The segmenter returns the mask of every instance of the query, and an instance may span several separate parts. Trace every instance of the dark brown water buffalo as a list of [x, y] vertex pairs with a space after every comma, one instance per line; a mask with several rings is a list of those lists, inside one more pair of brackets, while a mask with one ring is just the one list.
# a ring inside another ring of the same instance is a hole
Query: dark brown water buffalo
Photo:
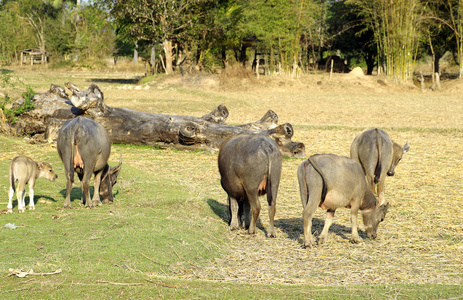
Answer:
[[28, 157], [22, 156], [18, 156], [11, 161], [9, 169], [9, 201], [7, 207], [7, 213], [13, 213], [12, 199], [15, 191], [15, 183], [18, 183], [17, 189], [18, 211], [21, 213], [25, 211], [25, 185], [29, 185], [29, 196], [30, 200], [29, 205], [29, 210], [35, 210], [34, 195], [34, 187], [35, 183], [38, 178], [45, 178], [51, 181], [56, 181], [57, 176], [52, 169], [51, 165], [45, 162], [38, 163]]
[[[59, 155], [65, 167], [65, 172], [67, 180], [67, 187], [66, 199], [64, 205], [65, 208], [71, 208], [70, 195], [71, 190], [74, 179], [74, 171], [77, 173], [81, 182], [82, 194], [82, 202], [87, 207], [101, 205], [100, 194], [104, 202], [113, 202], [113, 197], [112, 188], [117, 181], [117, 177], [121, 168], [122, 158], [119, 165], [113, 168], [107, 164], [111, 149], [111, 145], [106, 130], [98, 123], [90, 119], [83, 117], [76, 117], [65, 122], [58, 132], [57, 147]], [[94, 174], [94, 193], [92, 201], [90, 201], [90, 195], [89, 184], [92, 174]]]
[[[380, 203], [383, 204], [386, 202], [384, 192], [385, 189], [384, 184], [386, 176], [393, 176], [395, 173], [395, 168], [402, 158], [403, 154], [409, 150], [410, 148], [407, 142], [403, 147], [392, 141], [387, 133], [380, 129], [374, 128], [376, 129], [368, 129], [364, 131], [354, 139], [350, 149], [350, 157], [359, 163], [363, 170], [370, 188], [379, 198]], [[376, 184], [377, 184], [377, 188], [375, 189]]]
[[[274, 222], [274, 218], [276, 210], [276, 201], [278, 188], [281, 174], [282, 156], [275, 141], [268, 137], [261, 135], [244, 135], [233, 138], [226, 143], [219, 152], [218, 161], [219, 170], [221, 177], [221, 185], [228, 195], [230, 218], [229, 226], [231, 230], [237, 229], [242, 225], [241, 218], [244, 214], [245, 224], [246, 228], [249, 228], [249, 233], [253, 235], [256, 231], [256, 224], [261, 208], [258, 196], [267, 194], [269, 222], [268, 236], [275, 237]], [[249, 221], [249, 209], [252, 213], [252, 219]]]
[[312, 219], [317, 207], [328, 210], [323, 230], [318, 239], [318, 243], [321, 244], [326, 240], [329, 229], [332, 223], [336, 209], [343, 207], [351, 208], [352, 236], [351, 241], [355, 243], [360, 242], [357, 219], [358, 210], [362, 211], [366, 233], [369, 238], [376, 238], [376, 232], [379, 224], [385, 217], [389, 204], [385, 205], [380, 205], [373, 193], [368, 187], [361, 169], [359, 165], [352, 159], [331, 154], [325, 154], [321, 155], [314, 155], [300, 165], [297, 171], [301, 197], [303, 208], [304, 247], [311, 247], [315, 244], [311, 231], [312, 223]]

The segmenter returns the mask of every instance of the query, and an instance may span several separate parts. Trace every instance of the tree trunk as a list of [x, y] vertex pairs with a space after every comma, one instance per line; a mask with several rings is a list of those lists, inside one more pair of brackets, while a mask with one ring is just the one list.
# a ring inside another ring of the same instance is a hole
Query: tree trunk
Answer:
[[246, 53], [247, 48], [246, 45], [245, 46], [243, 42], [241, 45], [240, 52], [240, 56], [239, 60], [242, 64], [244, 68], [246, 66], [246, 62], [247, 58]]
[[278, 116], [270, 109], [261, 119], [251, 123], [236, 126], [224, 124], [228, 116], [228, 110], [225, 106], [221, 105], [208, 114], [201, 117], [149, 113], [130, 110], [125, 108], [109, 107], [103, 102], [103, 94], [99, 88], [93, 84], [86, 90], [81, 90], [71, 83], [66, 83], [66, 87], [74, 93], [69, 97], [63, 87], [52, 85], [48, 92], [37, 94], [33, 99], [35, 105], [34, 109], [19, 116], [15, 125], [10, 125], [9, 133], [34, 136], [37, 141], [55, 141], [58, 130], [66, 120], [81, 115], [97, 121], [106, 129], [112, 143], [117, 143], [171, 147], [179, 149], [203, 149], [217, 151], [228, 139], [241, 134], [263, 134], [272, 137], [278, 145], [283, 155], [298, 157], [304, 157], [305, 149], [304, 144], [290, 141], [294, 131], [290, 123], [278, 125]]
[[165, 53], [166, 63], [166, 74], [172, 74], [173, 72], [173, 64], [172, 45], [172, 41], [168, 39], [166, 39], [163, 44]]
[[135, 41], [134, 46], [133, 64], [136, 65], [138, 64], [138, 41]]
[[151, 74], [157, 73], [156, 72], [156, 56], [155, 49], [155, 45], [153, 42], [151, 49], [150, 64], [151, 70]]

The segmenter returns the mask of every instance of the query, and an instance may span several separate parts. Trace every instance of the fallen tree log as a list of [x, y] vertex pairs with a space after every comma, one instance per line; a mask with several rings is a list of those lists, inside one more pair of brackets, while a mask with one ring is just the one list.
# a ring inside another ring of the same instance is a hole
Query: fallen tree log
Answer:
[[46, 92], [33, 97], [35, 108], [19, 116], [17, 122], [11, 126], [11, 133], [18, 135], [33, 135], [39, 140], [55, 141], [57, 131], [67, 119], [81, 115], [97, 121], [107, 130], [112, 143], [118, 143], [172, 147], [180, 149], [197, 149], [218, 150], [225, 141], [234, 136], [242, 134], [263, 134], [272, 137], [277, 143], [283, 155], [299, 157], [303, 157], [305, 153], [304, 144], [291, 141], [294, 132], [290, 123], [278, 125], [278, 117], [276, 113], [270, 110], [259, 120], [252, 123], [240, 125], [227, 125], [225, 122], [229, 114], [228, 110], [225, 106], [221, 105], [209, 113], [201, 117], [159, 114], [136, 111], [124, 108], [110, 107], [105, 104], [103, 92], [94, 83], [86, 90], [82, 90], [70, 82], [66, 86], [72, 93], [71, 97], [66, 94], [64, 88], [54, 85]]

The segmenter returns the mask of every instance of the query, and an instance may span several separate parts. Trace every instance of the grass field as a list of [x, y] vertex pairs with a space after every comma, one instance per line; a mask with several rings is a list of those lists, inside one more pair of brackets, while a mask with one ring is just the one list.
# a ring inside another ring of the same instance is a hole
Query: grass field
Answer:
[[[366, 240], [359, 244], [349, 244], [350, 225], [348, 209], [338, 210], [326, 244], [310, 249], [301, 248], [302, 212], [296, 175], [297, 166], [305, 159], [284, 158], [275, 222], [277, 239], [266, 238], [268, 219], [264, 199], [256, 236], [249, 236], [243, 231], [230, 232], [227, 225], [228, 216], [225, 193], [220, 186], [216, 153], [121, 145], [113, 145], [110, 164], [115, 165], [122, 153], [123, 165], [115, 191], [115, 203], [89, 210], [80, 205], [80, 185], [76, 183], [72, 191], [73, 209], [63, 210], [65, 191], [64, 168], [53, 144], [31, 144], [27, 138], [0, 135], [0, 278], [0, 298], [119, 299], [209, 299], [336, 299], [446, 299], [463, 297], [463, 215], [462, 211], [463, 85], [459, 82], [443, 82], [443, 91], [423, 92], [411, 87], [379, 84], [376, 77], [353, 77], [347, 74], [335, 74], [331, 81], [326, 73], [317, 73], [297, 79], [281, 77], [256, 79], [229, 75], [159, 76], [138, 83], [141, 72], [115, 70], [95, 71], [67, 71], [36, 68], [11, 68], [11, 82], [0, 90], [15, 100], [28, 85], [38, 92], [45, 92], [52, 83], [63, 86], [68, 80], [83, 88], [95, 82], [103, 91], [108, 105], [149, 112], [201, 116], [222, 103], [231, 111], [227, 123], [236, 124], [257, 121], [270, 108], [278, 114], [280, 124], [290, 122], [295, 129], [293, 141], [306, 143], [306, 156], [317, 153], [332, 153], [348, 156], [351, 140], [365, 128], [378, 127], [387, 131], [394, 140], [401, 144], [408, 140], [411, 148], [396, 169], [396, 176], [386, 179], [386, 198], [392, 204], [384, 222], [380, 224], [376, 241]], [[39, 178], [35, 188], [36, 210], [18, 214], [16, 206], [13, 214], [5, 214], [8, 197], [8, 164], [16, 155], [27, 155], [38, 161], [50, 161], [59, 177], [54, 183]], [[8, 274], [10, 269], [20, 269], [53, 275], [29, 275], [23, 278]], [[313, 228], [316, 237], [324, 224], [324, 211], [318, 209]], [[9, 222], [19, 226], [14, 231], [2, 227]], [[366, 237], [361, 223], [360, 236]]]

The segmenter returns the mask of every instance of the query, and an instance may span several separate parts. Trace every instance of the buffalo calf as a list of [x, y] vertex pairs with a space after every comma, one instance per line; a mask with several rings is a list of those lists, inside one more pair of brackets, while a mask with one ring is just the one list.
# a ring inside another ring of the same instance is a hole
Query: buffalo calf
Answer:
[[356, 243], [360, 242], [357, 219], [358, 210], [362, 211], [366, 233], [369, 238], [376, 238], [376, 233], [379, 223], [384, 220], [389, 204], [385, 205], [380, 205], [373, 193], [368, 187], [361, 169], [359, 165], [352, 159], [329, 154], [313, 155], [299, 166], [297, 172], [303, 209], [303, 215], [304, 247], [311, 247], [315, 244], [311, 231], [312, 223], [312, 219], [317, 207], [328, 210], [324, 226], [317, 243], [321, 244], [326, 240], [329, 229], [332, 223], [336, 209], [343, 207], [351, 208], [352, 236], [352, 242]]
[[28, 157], [22, 156], [17, 156], [11, 162], [9, 168], [9, 201], [7, 207], [7, 212], [12, 214], [12, 199], [15, 192], [15, 183], [18, 182], [17, 190], [18, 210], [21, 213], [25, 211], [25, 185], [29, 184], [29, 196], [30, 200], [29, 205], [29, 210], [35, 210], [34, 195], [34, 187], [35, 183], [38, 178], [45, 178], [51, 181], [55, 181], [57, 177], [50, 164], [44, 162], [38, 163]]
[[[230, 216], [230, 220], [229, 225], [231, 230], [237, 229], [242, 225], [241, 218], [244, 214], [245, 225], [251, 235], [256, 232], [256, 224], [261, 208], [258, 196], [267, 195], [269, 222], [268, 236], [275, 237], [274, 220], [276, 209], [276, 201], [278, 188], [281, 174], [282, 156], [274, 140], [262, 135], [244, 135], [233, 138], [226, 143], [219, 152], [218, 161], [218, 165], [221, 178], [221, 185], [228, 195], [228, 200]], [[252, 213], [252, 217], [249, 221], [249, 213], [250, 209]]]

